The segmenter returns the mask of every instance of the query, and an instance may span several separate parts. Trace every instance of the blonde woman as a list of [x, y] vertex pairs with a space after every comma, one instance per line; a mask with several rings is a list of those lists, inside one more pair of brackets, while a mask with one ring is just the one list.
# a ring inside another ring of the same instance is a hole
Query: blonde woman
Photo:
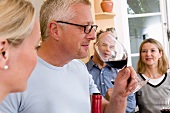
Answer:
[[28, 77], [29, 77], [35, 66], [37, 61], [36, 48], [38, 45], [40, 37], [40, 31], [39, 24], [38, 20], [35, 19], [35, 10], [31, 3], [25, 0], [0, 0], [0, 103], [6, 96], [8, 94], [12, 92], [20, 92], [25, 90]]
[[161, 113], [159, 109], [159, 99], [162, 97], [170, 97], [170, 87], [169, 89], [170, 83], [170, 74], [167, 72], [169, 67], [168, 60], [166, 56], [162, 45], [161, 44], [161, 43], [154, 39], [150, 38], [148, 39], [147, 39], [142, 42], [139, 50], [140, 52], [139, 58], [137, 66], [137, 72], [139, 73], [139, 77], [141, 77], [141, 79], [150, 79], [148, 83], [136, 93], [137, 104], [139, 108], [139, 113]]

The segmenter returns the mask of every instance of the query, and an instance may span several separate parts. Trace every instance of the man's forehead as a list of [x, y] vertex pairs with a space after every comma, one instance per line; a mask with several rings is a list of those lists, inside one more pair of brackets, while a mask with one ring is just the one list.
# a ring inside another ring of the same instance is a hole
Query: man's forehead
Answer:
[[99, 39], [100, 39], [109, 35], [111, 33], [107, 32], [105, 32], [99, 35]]
[[104, 37], [101, 37], [99, 40], [100, 43], [103, 43], [109, 45], [114, 45], [115, 43], [115, 41], [114, 41], [112, 36], [109, 34], [108, 35], [104, 35]]

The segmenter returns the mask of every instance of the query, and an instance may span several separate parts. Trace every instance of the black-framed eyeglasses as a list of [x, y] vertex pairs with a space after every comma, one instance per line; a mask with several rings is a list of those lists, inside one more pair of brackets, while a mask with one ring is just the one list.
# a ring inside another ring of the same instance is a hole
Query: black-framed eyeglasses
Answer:
[[58, 23], [62, 23], [71, 25], [76, 26], [83, 27], [84, 28], [84, 32], [85, 34], [89, 34], [93, 28], [95, 31], [96, 31], [98, 27], [97, 25], [83, 25], [71, 23], [62, 21], [55, 21]]

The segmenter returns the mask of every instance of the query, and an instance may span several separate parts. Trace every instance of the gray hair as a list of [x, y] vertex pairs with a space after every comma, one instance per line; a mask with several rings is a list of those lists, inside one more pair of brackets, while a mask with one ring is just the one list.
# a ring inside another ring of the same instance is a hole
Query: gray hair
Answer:
[[[110, 28], [106, 28], [106, 30], [105, 31], [101, 29], [99, 32], [98, 31], [96, 36], [97, 38], [98, 39], [101, 34], [106, 32], [110, 32], [113, 37], [117, 39], [118, 39], [115, 28], [111, 27]], [[96, 40], [96, 41], [97, 41], [98, 40]]]
[[71, 6], [75, 4], [82, 3], [89, 5], [91, 5], [90, 1], [88, 0], [46, 0], [42, 6], [40, 12], [40, 24], [42, 40], [45, 40], [48, 36], [48, 31], [47, 26], [49, 22], [53, 20], [60, 21], [67, 21], [71, 19], [76, 16], [74, 12], [71, 7]]

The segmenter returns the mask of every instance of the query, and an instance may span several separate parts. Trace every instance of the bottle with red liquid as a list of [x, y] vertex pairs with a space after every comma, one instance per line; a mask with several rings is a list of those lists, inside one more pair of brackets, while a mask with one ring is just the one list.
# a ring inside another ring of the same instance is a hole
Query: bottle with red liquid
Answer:
[[99, 93], [93, 93], [92, 98], [92, 113], [102, 113], [102, 95]]

